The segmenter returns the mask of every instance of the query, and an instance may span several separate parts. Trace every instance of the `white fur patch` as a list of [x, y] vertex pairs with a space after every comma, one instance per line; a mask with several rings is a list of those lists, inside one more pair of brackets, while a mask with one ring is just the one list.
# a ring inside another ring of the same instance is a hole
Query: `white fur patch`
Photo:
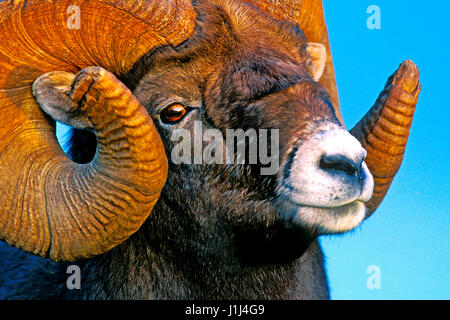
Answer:
[[294, 221], [306, 226], [312, 227], [318, 230], [320, 234], [326, 234], [341, 233], [349, 231], [357, 227], [363, 220], [365, 216], [365, 206], [361, 201], [356, 201], [342, 207], [328, 208], [302, 207], [298, 209], [297, 214], [293, 217]]

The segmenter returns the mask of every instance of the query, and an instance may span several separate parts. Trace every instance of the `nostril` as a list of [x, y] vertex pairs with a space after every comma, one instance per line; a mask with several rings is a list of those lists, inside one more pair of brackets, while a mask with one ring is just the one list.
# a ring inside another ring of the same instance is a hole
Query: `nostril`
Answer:
[[321, 159], [319, 164], [321, 169], [328, 170], [333, 170], [345, 172], [349, 175], [360, 177], [361, 167], [361, 163], [357, 163], [349, 158], [343, 155], [324, 155]]

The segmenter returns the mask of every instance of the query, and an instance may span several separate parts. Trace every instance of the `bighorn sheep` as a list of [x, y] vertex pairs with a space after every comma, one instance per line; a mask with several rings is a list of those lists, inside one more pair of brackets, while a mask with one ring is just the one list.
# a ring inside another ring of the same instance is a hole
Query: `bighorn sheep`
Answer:
[[[0, 245], [0, 296], [8, 298], [167, 299], [190, 298], [323, 299], [330, 298], [317, 235], [343, 233], [356, 227], [378, 207], [401, 163], [420, 87], [416, 65], [406, 60], [389, 80], [372, 109], [349, 133], [344, 129], [339, 108], [326, 27], [320, 0], [172, 0], [29, 1], [13, 0], [0, 3], [0, 238], [21, 250]], [[173, 164], [171, 134], [176, 127], [191, 130], [195, 120], [223, 132], [229, 128], [278, 129], [280, 169], [275, 175], [260, 175], [260, 164]], [[54, 119], [75, 127], [69, 159], [57, 144]], [[82, 286], [79, 291], [66, 288], [67, 260], [82, 268]], [[73, 4], [81, 7], [81, 29], [68, 28], [66, 9]]]

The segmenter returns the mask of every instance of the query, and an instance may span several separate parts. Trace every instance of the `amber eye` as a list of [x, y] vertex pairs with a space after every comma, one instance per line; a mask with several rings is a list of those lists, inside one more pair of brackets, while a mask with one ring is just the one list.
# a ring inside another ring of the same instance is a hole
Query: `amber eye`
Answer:
[[169, 124], [173, 124], [178, 122], [186, 115], [187, 111], [186, 107], [180, 104], [173, 104], [162, 111], [161, 116], [161, 120], [165, 123]]

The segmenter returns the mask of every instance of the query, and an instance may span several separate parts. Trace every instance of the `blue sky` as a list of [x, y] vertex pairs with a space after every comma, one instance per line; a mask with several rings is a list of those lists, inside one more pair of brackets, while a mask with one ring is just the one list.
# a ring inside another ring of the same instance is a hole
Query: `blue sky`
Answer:
[[[450, 29], [449, 24], [450, 2], [438, 1], [428, 4], [414, 0], [378, 1], [351, 0], [344, 1], [324, 0], [324, 5], [335, 68], [342, 112], [347, 129], [353, 127], [372, 105], [387, 79], [404, 59], [412, 59], [420, 68], [422, 88], [403, 163], [385, 199], [373, 216], [354, 232], [342, 236], [322, 237], [321, 242], [327, 257], [327, 266], [332, 299], [450, 299], [450, 236], [450, 182], [450, 101], [444, 94], [449, 92], [450, 60]], [[369, 290], [365, 284], [369, 275], [365, 272], [371, 264], [379, 267], [381, 278], [381, 288]], [[370, 5], [377, 5], [381, 12], [381, 29], [367, 29], [366, 22], [369, 16], [366, 11]]]
[[[449, 146], [450, 130], [450, 99], [443, 96], [448, 92], [450, 71], [449, 2], [440, 1], [428, 6], [416, 0], [376, 1], [352, 0], [342, 1], [324, 0], [324, 4], [339, 91], [342, 113], [347, 127], [351, 129], [372, 105], [387, 79], [404, 59], [412, 59], [420, 68], [422, 88], [403, 163], [385, 199], [374, 215], [355, 231], [345, 235], [321, 238], [327, 259], [328, 274], [332, 299], [450, 299], [449, 239], [450, 214], [450, 150]], [[370, 5], [377, 5], [381, 11], [381, 30], [369, 30], [365, 24], [369, 15], [365, 12]], [[365, 284], [370, 275], [365, 272], [371, 264], [379, 267], [381, 278], [381, 288], [369, 290]]]

